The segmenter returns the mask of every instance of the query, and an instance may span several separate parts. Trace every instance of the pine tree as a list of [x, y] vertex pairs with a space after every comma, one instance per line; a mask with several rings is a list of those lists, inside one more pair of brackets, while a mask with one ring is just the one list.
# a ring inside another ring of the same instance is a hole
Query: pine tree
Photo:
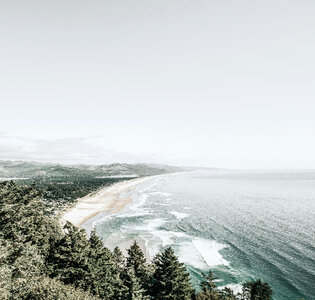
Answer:
[[215, 281], [217, 278], [211, 270], [207, 273], [209, 274], [202, 273], [203, 278], [204, 278], [200, 285], [202, 291], [198, 293], [196, 297], [197, 300], [201, 300], [205, 299], [210, 300], [217, 300], [222, 299], [221, 295], [223, 294], [217, 290], [217, 284], [216, 286]]
[[67, 284], [72, 284], [86, 290], [89, 288], [89, 283], [88, 279], [91, 275], [91, 268], [89, 261], [90, 245], [86, 237], [84, 230], [80, 230], [69, 222], [64, 225], [65, 234], [54, 246], [47, 261], [51, 267], [50, 277], [56, 277], [63, 282]]
[[257, 280], [249, 282], [244, 283], [243, 286], [242, 295], [242, 299], [247, 300], [271, 300], [272, 294], [273, 293], [271, 287], [267, 284], [269, 283], [264, 283], [259, 279], [257, 279]]
[[48, 217], [45, 213], [45, 206], [41, 198], [41, 194], [34, 189], [34, 186], [19, 186], [14, 181], [0, 183], [0, 231], [7, 240], [24, 243], [30, 243], [37, 246], [39, 252], [44, 255], [47, 255], [49, 251], [51, 243], [56, 240], [61, 236], [61, 232], [59, 226], [56, 221]]
[[90, 245], [89, 260], [89, 264], [91, 268], [91, 275], [89, 279], [90, 283], [90, 290], [95, 294], [103, 298], [105, 297], [111, 299], [120, 299], [126, 291], [126, 289], [121, 279], [119, 270], [116, 265], [113, 257], [109, 249], [105, 248], [102, 242], [97, 235], [95, 229], [91, 232], [89, 241]]
[[32, 300], [95, 300], [100, 300], [102, 299], [91, 295], [88, 291], [84, 291], [75, 288], [71, 285], [66, 285], [61, 282], [57, 280], [46, 277], [28, 277], [25, 281], [13, 282], [14, 287], [11, 292], [10, 297], [6, 298], [2, 298], [0, 294], [0, 299], [12, 299], [23, 300], [27, 299]]
[[125, 259], [120, 249], [118, 248], [120, 247], [115, 247], [113, 251], [113, 258], [116, 265], [118, 269], [123, 270], [125, 266]]
[[147, 295], [146, 294], [146, 290], [143, 288], [139, 277], [136, 276], [134, 271], [135, 270], [131, 269], [126, 273], [125, 278], [125, 285], [127, 286], [128, 290], [126, 294], [124, 299], [127, 300], [145, 300], [151, 298]]
[[128, 250], [128, 255], [126, 265], [127, 270], [132, 271], [133, 271], [135, 275], [139, 280], [142, 286], [145, 290], [149, 290], [150, 286], [150, 278], [151, 274], [149, 266], [143, 253], [136, 241], [135, 241]]
[[215, 283], [215, 281], [217, 278], [211, 270], [209, 270], [208, 274], [202, 273], [203, 279], [204, 279], [201, 283], [201, 290], [205, 292], [206, 291], [211, 291], [209, 292], [215, 291], [215, 290], [217, 287]]
[[172, 248], [167, 248], [162, 254], [158, 254], [154, 259], [155, 271], [153, 277], [154, 283], [153, 281], [152, 294], [153, 298], [159, 300], [187, 300], [191, 298], [193, 291], [190, 281], [189, 275], [184, 265], [178, 261], [178, 258], [176, 257]]

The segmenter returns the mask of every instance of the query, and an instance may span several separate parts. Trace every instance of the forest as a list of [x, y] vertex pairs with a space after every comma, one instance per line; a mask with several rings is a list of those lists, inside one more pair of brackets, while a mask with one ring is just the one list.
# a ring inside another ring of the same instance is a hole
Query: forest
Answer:
[[68, 177], [66, 178], [50, 178], [46, 179], [36, 178], [36, 180], [25, 179], [17, 181], [21, 185], [32, 185], [36, 190], [40, 192], [46, 207], [46, 212], [52, 214], [56, 214], [61, 211], [65, 208], [76, 203], [78, 199], [107, 186], [109, 186], [120, 181], [132, 179], [127, 177], [113, 178], [104, 178], [82, 177], [77, 178], [75, 177]]
[[75, 203], [77, 199], [117, 182], [139, 177], [157, 175], [172, 172], [179, 172], [184, 170], [180, 168], [172, 166], [147, 164], [133, 164], [117, 163], [105, 165], [67, 165], [47, 163], [16, 161], [0, 161], [0, 181], [12, 178], [20, 185], [34, 185], [35, 189], [41, 192], [41, 195], [46, 207], [46, 213], [55, 214], [67, 207]]
[[272, 299], [272, 290], [269, 284], [257, 279], [243, 284], [242, 292], [236, 295], [229, 288], [218, 289], [216, 285], [216, 277], [210, 269], [204, 276], [199, 288], [193, 287], [186, 267], [180, 262], [171, 248], [164, 249], [149, 263], [136, 241], [129, 247], [127, 257], [123, 256], [121, 250], [117, 247], [112, 251], [106, 248], [94, 230], [88, 237], [84, 231], [67, 222], [62, 229], [57, 219], [47, 210], [42, 193], [32, 186], [18, 184], [13, 181], [0, 182], [0, 299], [88, 299], [106, 299], [129, 300], [154, 299], [159, 300], [186, 300], [191, 299], [204, 300], [268, 300]]

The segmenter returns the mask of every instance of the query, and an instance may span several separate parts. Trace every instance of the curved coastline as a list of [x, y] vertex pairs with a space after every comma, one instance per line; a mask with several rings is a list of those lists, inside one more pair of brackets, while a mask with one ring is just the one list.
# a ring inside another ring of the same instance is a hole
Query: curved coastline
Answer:
[[[128, 196], [121, 197], [120, 195], [125, 192], [129, 191], [133, 189], [139, 184], [162, 175], [152, 175], [154, 176], [149, 176], [132, 179], [119, 182], [112, 185], [104, 188], [97, 192], [92, 193], [82, 198], [77, 202], [75, 206], [70, 208], [63, 213], [60, 219], [60, 223], [63, 225], [68, 221], [81, 229], [89, 220], [97, 221], [98, 216], [103, 217], [105, 213], [106, 215], [120, 212], [124, 208], [130, 203], [132, 202], [132, 198]], [[92, 229], [90, 224], [89, 224], [87, 228]]]

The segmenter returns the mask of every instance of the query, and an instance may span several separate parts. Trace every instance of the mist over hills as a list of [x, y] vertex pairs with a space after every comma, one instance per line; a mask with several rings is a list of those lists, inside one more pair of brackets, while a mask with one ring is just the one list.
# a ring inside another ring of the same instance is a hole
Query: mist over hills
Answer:
[[122, 177], [137, 177], [155, 175], [167, 173], [184, 171], [184, 169], [177, 167], [165, 165], [145, 164], [135, 164], [117, 163], [101, 165], [87, 165], [83, 164], [77, 165], [66, 165], [50, 163], [46, 163], [22, 161], [0, 161], [0, 178], [3, 180], [12, 178], [17, 179], [39, 179], [43, 180], [46, 179], [78, 178], [99, 178]]

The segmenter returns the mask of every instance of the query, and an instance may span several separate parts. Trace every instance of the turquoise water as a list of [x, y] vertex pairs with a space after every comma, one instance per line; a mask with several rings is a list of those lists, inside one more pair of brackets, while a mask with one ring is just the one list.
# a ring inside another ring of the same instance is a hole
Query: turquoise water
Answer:
[[221, 280], [217, 285], [231, 287], [236, 291], [240, 289], [240, 284], [248, 279], [260, 278], [270, 284], [274, 291], [274, 299], [281, 300], [306, 298], [315, 300], [315, 245], [314, 241], [315, 207], [315, 171], [306, 172], [264, 171], [199, 171], [186, 173], [164, 175], [141, 184], [131, 193], [134, 202], [117, 215], [107, 216], [95, 224], [99, 234], [109, 247], [135, 239], [142, 241], [146, 246], [151, 257], [165, 247], [172, 246], [181, 261], [185, 263], [191, 275], [193, 283], [197, 287], [201, 272], [211, 268]]

